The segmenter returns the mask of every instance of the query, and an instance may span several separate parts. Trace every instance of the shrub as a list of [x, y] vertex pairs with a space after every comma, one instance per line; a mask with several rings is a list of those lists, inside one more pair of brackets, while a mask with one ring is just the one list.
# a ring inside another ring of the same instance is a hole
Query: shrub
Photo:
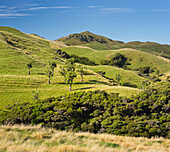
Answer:
[[97, 91], [79, 92], [68, 94], [55, 98], [49, 98], [44, 100], [40, 100], [32, 102], [22, 102], [11, 105], [5, 108], [0, 110], [0, 124], [41, 124], [46, 127], [53, 127], [60, 130], [87, 131], [96, 133], [99, 132], [106, 132], [112, 134], [119, 135], [138, 136], [151, 137], [160, 136], [164, 137], [169, 138], [170, 132], [170, 115], [170, 93], [169, 89], [170, 85], [167, 81], [163, 83], [157, 83], [151, 87], [151, 86], [137, 95], [131, 99], [124, 99], [113, 93], [108, 94], [107, 92], [98, 90]]

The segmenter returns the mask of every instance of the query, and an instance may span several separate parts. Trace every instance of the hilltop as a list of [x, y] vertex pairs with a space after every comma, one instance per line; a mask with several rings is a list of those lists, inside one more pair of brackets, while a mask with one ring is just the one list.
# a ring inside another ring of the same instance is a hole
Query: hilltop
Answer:
[[106, 37], [94, 34], [88, 31], [84, 31], [86, 32], [71, 34], [68, 36], [58, 39], [58, 41], [62, 41], [69, 45], [78, 45], [85, 44], [93, 42], [94, 43], [98, 43], [108, 45], [112, 45], [121, 44], [124, 42], [118, 41], [114, 41]]
[[71, 34], [65, 37], [58, 39], [58, 41], [61, 41], [68, 45], [80, 45], [87, 46], [93, 49], [98, 50], [107, 50], [114, 49], [129, 48], [136, 49], [144, 52], [151, 53], [157, 55], [164, 55], [164, 56], [169, 58], [170, 56], [170, 45], [161, 44], [153, 42], [144, 42], [136, 41], [125, 43], [121, 41], [116, 41], [103, 36], [97, 35], [92, 33], [88, 31], [84, 31], [86, 32]]

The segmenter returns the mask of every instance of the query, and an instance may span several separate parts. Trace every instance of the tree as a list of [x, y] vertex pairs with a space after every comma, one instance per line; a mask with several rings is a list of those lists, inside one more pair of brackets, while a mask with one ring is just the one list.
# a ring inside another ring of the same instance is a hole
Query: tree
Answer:
[[39, 100], [39, 93], [37, 89], [33, 91], [32, 90], [33, 99], [36, 100], [34, 101]]
[[115, 78], [117, 83], [120, 85], [120, 81], [123, 77], [119, 74], [116, 74]]
[[72, 86], [74, 78], [77, 77], [76, 68], [74, 61], [74, 59], [70, 58], [72, 59], [69, 59], [66, 61], [64, 66], [59, 69], [61, 69], [60, 73], [64, 76], [65, 80], [65, 83], [66, 81], [69, 85], [70, 83], [69, 91], [71, 91]]
[[30, 63], [28, 63], [27, 66], [29, 70], [28, 74], [30, 75], [30, 69], [32, 68], [32, 64]]
[[58, 65], [54, 62], [53, 61], [50, 65], [50, 67], [54, 75], [54, 70], [57, 66]]
[[150, 84], [151, 83], [147, 80], [145, 80], [141, 82], [141, 89], [143, 90], [147, 89], [147, 88]]
[[79, 65], [78, 67], [77, 65], [77, 71], [81, 77], [81, 82], [83, 82], [83, 78], [84, 70], [83, 66]]
[[156, 73], [159, 78], [160, 72], [160, 70], [157, 70]]
[[64, 81], [66, 84], [66, 72], [64, 67], [60, 66], [60, 68], [59, 73], [64, 77]]
[[50, 68], [49, 67], [46, 71], [46, 76], [48, 76], [48, 82], [50, 85], [51, 81], [50, 83], [50, 78], [53, 77], [54, 74], [53, 73], [52, 69]]

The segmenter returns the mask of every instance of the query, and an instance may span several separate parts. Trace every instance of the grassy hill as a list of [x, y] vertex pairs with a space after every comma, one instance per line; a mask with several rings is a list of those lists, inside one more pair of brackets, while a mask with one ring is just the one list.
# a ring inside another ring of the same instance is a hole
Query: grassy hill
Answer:
[[[61, 48], [62, 50], [66, 52], [70, 55], [75, 54], [82, 57], [86, 57], [95, 62], [99, 65], [101, 60], [110, 58], [116, 53], [120, 53], [124, 55], [129, 59], [131, 59], [130, 64], [131, 62], [130, 68], [137, 68], [148, 65], [154, 68], [155, 67], [161, 71], [161, 73], [166, 73], [170, 70], [170, 66], [169, 62], [163, 60], [153, 55], [146, 53], [140, 52], [136, 50], [130, 49], [121, 49], [113, 50], [97, 51], [88, 47], [84, 47], [94, 41], [97, 45], [105, 45], [106, 49], [111, 48], [110, 46], [114, 46], [126, 44], [119, 41], [114, 41], [109, 39], [105, 37], [95, 35], [95, 39], [93, 33], [88, 32], [80, 33], [87, 36], [80, 36], [81, 40], [77, 40], [78, 34], [73, 34], [69, 39], [63, 38], [58, 41], [50, 41], [43, 38], [35, 34], [27, 34], [20, 31], [16, 29], [9, 27], [2, 27], [1, 25], [0, 30], [0, 97], [1, 102], [0, 106], [3, 107], [8, 104], [26, 100], [33, 100], [33, 95], [32, 91], [38, 90], [40, 98], [41, 99], [53, 96], [57, 96], [66, 93], [68, 90], [68, 84], [65, 84], [63, 77], [59, 73], [59, 66], [63, 64], [60, 59], [60, 57], [54, 50]], [[105, 90], [109, 92], [113, 92], [120, 93], [120, 96], [125, 96], [129, 97], [133, 94], [137, 93], [140, 86], [140, 82], [147, 79], [140, 77], [134, 72], [110, 66], [100, 66], [86, 66], [86, 70], [92, 73], [84, 76], [84, 83], [80, 83], [80, 77], [77, 77], [74, 82], [73, 91], [79, 91], [83, 90], [87, 91], [91, 90], [95, 90], [99, 88]], [[110, 85], [109, 81], [103, 77], [96, 73], [98, 71], [106, 71], [106, 77], [115, 78], [115, 74], [120, 73], [123, 77], [121, 82], [125, 86], [114, 86]], [[58, 66], [55, 70], [55, 74], [51, 81], [53, 84], [47, 84], [47, 76], [45, 76], [45, 72], [47, 65], [52, 62], [56, 62]], [[71, 42], [73, 37], [77, 42], [75, 43], [83, 46], [68, 47], [63, 41], [66, 39]], [[31, 62], [33, 66], [31, 70], [31, 75], [28, 75], [27, 63]]]
[[126, 48], [126, 49], [111, 50], [97, 51], [89, 48], [73, 47], [66, 47], [62, 49], [64, 51], [71, 55], [75, 54], [82, 57], [86, 57], [93, 61], [94, 61], [98, 64], [100, 64], [100, 61], [107, 59], [109, 59], [117, 53], [121, 53], [123, 55], [128, 58], [128, 62], [132, 64], [127, 67], [131, 67], [129, 68], [134, 69], [146, 66], [150, 66], [150, 67], [159, 69], [162, 73], [166, 73], [166, 72], [170, 71], [170, 64], [169, 62], [157, 57], [157, 56], [147, 53], [141, 52], [137, 50], [131, 49]]
[[50, 42], [47, 40], [43, 39], [39, 37], [32, 36], [21, 32], [13, 28], [7, 27], [0, 27], [0, 66], [0, 74], [26, 74], [26, 65], [28, 62], [32, 62], [33, 66], [36, 70], [33, 70], [37, 73], [41, 73], [42, 67], [43, 67], [50, 62], [56, 61], [54, 62], [60, 63], [59, 60], [55, 60], [55, 55], [53, 51], [50, 47]]
[[93, 49], [98, 50], [106, 50], [115, 49], [130, 48], [153, 54], [158, 55], [163, 55], [163, 54], [168, 57], [170, 57], [170, 45], [164, 45], [153, 42], [141, 42], [137, 41], [125, 43], [121, 41], [115, 41], [110, 39], [103, 36], [100, 36], [87, 31], [80, 33], [72, 34], [68, 36], [58, 39], [58, 41], [61, 41], [68, 45], [80, 45], [87, 46]]
[[58, 39], [58, 41], [62, 41], [66, 43], [68, 45], [75, 45], [88, 44], [89, 42], [93, 42], [95, 45], [95, 43], [98, 44], [102, 44], [106, 47], [108, 47], [112, 45], [120, 44], [124, 43], [120, 41], [114, 41], [103, 36], [97, 35], [94, 34], [88, 31], [86, 31], [81, 33], [72, 34], [68, 36]]
[[104, 134], [94, 134], [85, 132], [79, 133], [60, 131], [53, 129], [46, 129], [39, 126], [19, 126], [16, 125], [12, 126], [0, 126], [0, 151], [11, 151], [15, 152], [22, 151], [32, 152], [36, 151], [43, 152], [81, 152], [92, 152], [96, 151], [101, 152], [130, 152], [128, 151], [145, 152], [151, 151], [154, 152], [168, 152], [170, 147], [170, 140], [162, 138], [153, 138], [149, 139], [140, 137], [141, 138], [119, 136]]

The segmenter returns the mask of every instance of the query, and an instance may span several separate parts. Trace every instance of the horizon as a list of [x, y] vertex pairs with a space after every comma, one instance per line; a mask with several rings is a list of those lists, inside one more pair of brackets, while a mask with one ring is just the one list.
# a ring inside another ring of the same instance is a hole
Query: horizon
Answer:
[[[68, 35], [60, 37], [54, 40], [51, 40], [46, 38], [42, 36], [37, 34], [38, 33], [24, 33], [26, 32], [19, 30], [21, 29], [14, 28], [16, 29], [22, 32], [22, 33], [29, 34], [34, 34], [38, 36], [47, 40], [54, 41], [55, 41], [61, 38], [69, 36], [71, 34], [79, 34], [85, 32], [89, 32], [93, 34], [105, 37], [114, 41], [120, 41], [125, 43], [134, 42], [139, 42], [143, 43], [147, 42], [156, 43], [163, 45], [170, 45], [170, 44], [166, 44], [152, 41], [137, 41], [139, 40], [131, 41], [127, 41], [127, 42], [120, 40], [116, 40], [103, 35], [100, 35], [96, 33], [90, 32], [92, 31], [83, 31], [79, 33], [75, 32], [77, 33], [71, 33]], [[5, 27], [13, 28], [15, 27], [4, 26]], [[0, 26], [0, 27], [4, 27], [2, 26]]]
[[14, 0], [12, 1], [8, 0], [4, 1], [0, 0], [0, 26], [6, 26], [15, 28], [25, 33], [33, 33], [45, 38], [49, 40], [56, 40], [74, 33], [80, 33], [85, 31], [89, 31], [95, 34], [99, 35], [104, 36], [113, 40], [122, 41], [126, 43], [134, 41], [147, 42], [153, 42], [161, 44], [166, 44], [170, 45], [170, 41], [169, 37], [170, 33], [169, 27], [170, 23], [169, 15], [170, 17], [170, 2], [167, 0], [162, 0], [161, 2], [158, 0], [151, 0], [149, 1], [145, 0], [141, 2], [137, 2], [134, 0], [127, 1], [125, 0], [114, 1], [110, 0], [103, 1], [99, 0], [90, 1], [90, 0], [85, 1], [81, 0], [78, 1], [74, 0], [69, 1], [65, 0], [64, 1], [54, 0], [46, 0], [42, 1], [38, 0]]

